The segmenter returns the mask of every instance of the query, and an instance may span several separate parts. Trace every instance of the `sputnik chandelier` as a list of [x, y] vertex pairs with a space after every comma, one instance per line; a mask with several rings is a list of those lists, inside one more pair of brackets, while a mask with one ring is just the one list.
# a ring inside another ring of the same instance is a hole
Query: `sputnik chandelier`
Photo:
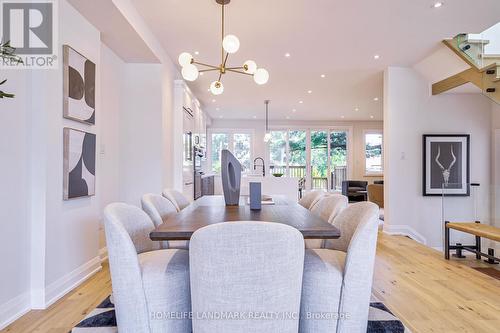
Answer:
[[[257, 68], [257, 64], [251, 60], [246, 61], [241, 67], [227, 67], [227, 62], [229, 54], [232, 54], [237, 52], [240, 46], [239, 38], [231, 34], [225, 35], [224, 14], [225, 5], [227, 5], [231, 0], [217, 0], [215, 1], [222, 6], [222, 32], [221, 63], [220, 65], [216, 66], [196, 61], [190, 53], [185, 52], [181, 53], [178, 59], [179, 63], [182, 67], [182, 75], [185, 80], [190, 81], [194, 81], [199, 77], [199, 73], [214, 71], [219, 72], [218, 79], [210, 84], [210, 91], [215, 95], [219, 95], [223, 93], [224, 87], [221, 81], [223, 75], [228, 72], [232, 72], [247, 75], [251, 75], [256, 83], [260, 85], [266, 84], [269, 79], [269, 74], [267, 70], [263, 68]], [[195, 65], [202, 66], [206, 68], [199, 70]]]

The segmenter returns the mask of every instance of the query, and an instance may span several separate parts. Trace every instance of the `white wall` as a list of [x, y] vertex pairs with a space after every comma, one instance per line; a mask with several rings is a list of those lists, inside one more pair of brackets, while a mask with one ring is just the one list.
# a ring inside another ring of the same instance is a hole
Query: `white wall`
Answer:
[[[383, 121], [350, 121], [336, 122], [314, 121], [274, 121], [270, 125], [271, 129], [280, 128], [316, 128], [321, 127], [325, 128], [344, 127], [348, 127], [352, 129], [352, 147], [351, 179], [364, 180], [371, 182], [384, 178], [382, 177], [365, 177], [364, 140], [364, 132], [368, 130], [383, 130]], [[222, 129], [249, 129], [254, 131], [254, 151], [253, 158], [259, 157], [263, 157], [266, 162], [266, 168], [269, 164], [269, 158], [266, 145], [263, 140], [265, 132], [265, 125], [263, 120], [227, 120], [217, 119], [212, 122], [209, 130]]]
[[0, 152], [2, 160], [0, 167], [0, 182], [2, 186], [0, 193], [0, 224], [1, 228], [0, 237], [0, 260], [2, 267], [0, 277], [0, 329], [2, 320], [8, 320], [19, 310], [23, 310], [29, 302], [30, 273], [30, 230], [29, 213], [30, 209], [29, 172], [30, 150], [29, 134], [30, 114], [28, 108], [27, 101], [24, 97], [30, 83], [28, 71], [22, 72], [11, 70], [1, 70], [0, 80], [8, 79], [7, 83], [1, 86], [3, 91], [17, 94], [15, 99], [0, 99], [0, 122], [2, 126], [0, 145]]
[[[444, 94], [436, 96], [430, 96], [430, 85], [413, 68], [403, 68], [391, 67], [386, 70], [384, 80], [384, 123], [385, 145], [385, 223], [384, 230], [391, 232], [408, 232], [431, 247], [442, 247], [442, 197], [423, 197], [422, 192], [422, 134], [471, 134], [471, 182], [477, 182], [481, 184], [478, 196], [479, 218], [484, 221], [489, 221], [489, 187], [490, 183], [491, 103], [487, 98], [479, 94]], [[459, 219], [470, 215], [473, 197], [459, 197], [446, 202], [448, 217]], [[452, 241], [471, 238], [453, 236]]]

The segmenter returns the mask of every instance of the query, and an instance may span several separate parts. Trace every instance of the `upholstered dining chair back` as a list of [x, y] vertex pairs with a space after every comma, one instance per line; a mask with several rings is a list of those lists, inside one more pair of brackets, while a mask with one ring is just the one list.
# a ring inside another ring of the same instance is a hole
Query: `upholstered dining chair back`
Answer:
[[138, 208], [121, 203], [107, 205], [104, 212], [106, 239], [112, 280], [113, 296], [118, 325], [123, 332], [150, 333], [148, 310], [146, 299], [142, 286], [141, 271], [137, 253], [153, 250], [157, 247], [152, 241], [148, 241], [149, 233], [154, 227], [148, 216]]
[[172, 215], [177, 213], [176, 207], [167, 199], [161, 195], [155, 194], [149, 193], [151, 194], [144, 194], [141, 199], [142, 208], [149, 216], [153, 222], [156, 228], [160, 225], [167, 219]]
[[366, 330], [366, 319], [368, 315], [369, 306], [359, 306], [370, 303], [371, 290], [378, 232], [378, 206], [370, 202], [361, 202], [352, 205], [343, 210], [334, 220], [333, 224], [339, 228], [341, 232], [341, 238], [333, 240], [326, 240], [325, 247], [327, 248], [346, 252], [342, 292], [340, 302], [339, 313], [349, 313], [349, 318], [345, 320], [339, 319], [337, 332], [358, 332], [360, 328]]
[[176, 190], [172, 189], [165, 189], [162, 194], [166, 198], [174, 205], [177, 211], [178, 212], [179, 212], [190, 204], [190, 202], [183, 194]]
[[343, 210], [347, 207], [348, 203], [348, 197], [338, 194], [333, 194], [321, 197], [319, 201], [311, 208], [311, 212], [329, 223], [333, 223], [334, 218]]
[[[239, 221], [216, 224], [199, 229], [191, 236], [189, 257], [190, 263], [191, 297], [193, 316], [193, 331], [197, 333], [272, 332], [297, 332], [304, 261], [304, 238], [298, 230], [283, 224], [263, 222], [243, 222]], [[247, 317], [233, 320], [221, 320], [202, 317], [210, 314], [243, 314]], [[274, 317], [264, 319], [254, 314], [273, 313]]]
[[318, 201], [322, 196], [326, 195], [326, 192], [319, 190], [314, 190], [316, 191], [311, 191], [307, 193], [299, 200], [299, 204], [303, 206], [303, 207], [307, 209], [311, 209]]

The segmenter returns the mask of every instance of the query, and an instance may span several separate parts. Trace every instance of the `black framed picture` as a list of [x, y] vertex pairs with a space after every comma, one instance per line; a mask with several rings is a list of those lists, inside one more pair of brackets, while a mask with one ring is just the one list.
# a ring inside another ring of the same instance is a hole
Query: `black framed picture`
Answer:
[[466, 134], [459, 134], [455, 135], [445, 134], [427, 134], [423, 136], [423, 196], [440, 196], [444, 194], [452, 196], [470, 196], [470, 135]]

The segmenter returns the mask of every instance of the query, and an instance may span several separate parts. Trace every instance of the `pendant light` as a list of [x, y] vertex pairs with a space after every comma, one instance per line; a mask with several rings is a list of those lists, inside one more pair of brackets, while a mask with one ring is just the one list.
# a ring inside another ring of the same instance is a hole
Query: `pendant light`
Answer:
[[269, 142], [271, 138], [271, 134], [269, 128], [269, 111], [268, 107], [269, 107], [270, 100], [266, 100], [264, 101], [266, 109], [265, 122], [265, 130], [266, 132], [264, 138], [264, 142]]

